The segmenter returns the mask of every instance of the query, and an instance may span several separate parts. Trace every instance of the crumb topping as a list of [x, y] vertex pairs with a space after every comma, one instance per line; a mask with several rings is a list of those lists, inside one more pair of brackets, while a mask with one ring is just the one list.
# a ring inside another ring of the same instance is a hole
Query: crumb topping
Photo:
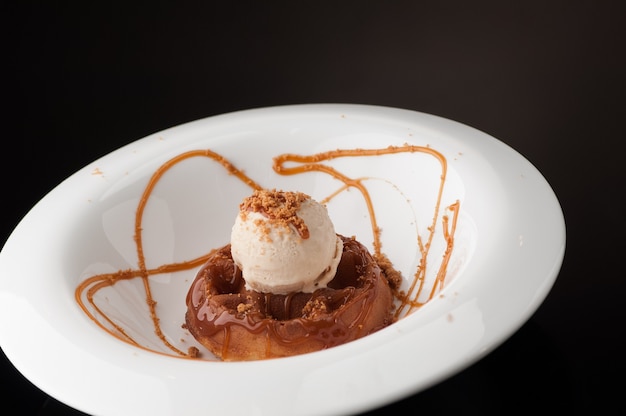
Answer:
[[307, 302], [302, 310], [302, 316], [305, 318], [314, 319], [318, 315], [327, 313], [328, 309], [328, 306], [324, 300], [317, 297], [312, 299]]
[[198, 348], [193, 346], [188, 348], [187, 355], [191, 358], [196, 358], [200, 356], [200, 352]]
[[[303, 240], [309, 238], [309, 231], [303, 219], [297, 215], [299, 209], [304, 202], [311, 199], [309, 195], [299, 192], [278, 191], [273, 189], [271, 190], [256, 190], [240, 204], [240, 211], [244, 219], [247, 212], [256, 212], [265, 216], [270, 219], [273, 225], [282, 225], [289, 229], [289, 225], [293, 226]], [[269, 233], [270, 229], [266, 229], [266, 233]]]
[[399, 289], [403, 279], [401, 273], [394, 268], [392, 263], [386, 255], [382, 254], [377, 255], [373, 255], [377, 263], [382, 270], [388, 281], [391, 288], [396, 290]]
[[239, 303], [237, 306], [237, 312], [240, 314], [244, 314], [247, 312], [252, 309], [252, 305], [247, 304], [243, 303]]

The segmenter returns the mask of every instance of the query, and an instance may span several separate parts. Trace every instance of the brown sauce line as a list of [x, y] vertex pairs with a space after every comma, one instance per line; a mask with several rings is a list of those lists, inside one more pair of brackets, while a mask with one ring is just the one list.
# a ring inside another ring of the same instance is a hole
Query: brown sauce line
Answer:
[[[231, 174], [238, 178], [253, 189], [263, 189], [258, 184], [238, 169], [222, 156], [208, 149], [185, 152], [172, 158], [159, 167], [151, 177], [140, 199], [135, 216], [135, 232], [134, 239], [136, 247], [139, 270], [104, 274], [91, 277], [80, 283], [75, 292], [75, 298], [82, 310], [97, 324], [106, 331], [117, 338], [139, 347], [145, 348], [129, 336], [122, 327], [111, 320], [109, 316], [104, 313], [94, 300], [95, 293], [103, 288], [112, 286], [119, 281], [138, 277], [142, 278], [146, 299], [146, 303], [149, 309], [155, 333], [167, 348], [180, 355], [187, 356], [188, 354], [181, 351], [170, 343], [162, 332], [156, 308], [157, 303], [152, 296], [149, 281], [149, 276], [162, 273], [181, 271], [197, 267], [204, 263], [208, 255], [202, 256], [194, 260], [175, 264], [162, 266], [154, 270], [147, 270], [145, 263], [145, 256], [143, 251], [142, 230], [143, 213], [150, 197], [161, 177], [175, 165], [187, 159], [194, 157], [207, 157], [221, 164]], [[114, 328], [113, 330], [105, 326], [89, 309], [82, 299], [82, 294], [88, 287], [87, 301], [96, 312], [100, 316]]]
[[454, 235], [456, 228], [459, 206], [459, 201], [447, 207], [448, 210], [452, 212], [452, 223], [450, 224], [449, 216], [444, 214], [442, 221], [444, 237], [446, 241], [446, 249], [443, 255], [441, 267], [439, 268], [436, 279], [436, 283], [432, 288], [428, 299], [432, 299], [435, 295], [437, 291], [443, 288], [444, 283], [447, 272], [447, 267], [449, 263], [454, 245]]
[[[115, 337], [138, 347], [155, 352], [141, 345], [127, 334], [125, 330], [102, 311], [95, 300], [95, 294], [101, 289], [112, 286], [119, 281], [137, 278], [142, 279], [147, 304], [155, 333], [164, 345], [179, 355], [185, 357], [191, 356], [173, 346], [162, 332], [156, 308], [157, 304], [151, 293], [149, 277], [157, 274], [178, 272], [201, 266], [209, 258], [208, 254], [186, 262], [162, 265], [155, 269], [147, 269], [143, 250], [142, 229], [143, 213], [153, 191], [160, 179], [170, 168], [183, 161], [193, 157], [207, 157], [221, 164], [229, 175], [233, 175], [253, 189], [258, 190], [263, 188], [222, 156], [208, 149], [185, 152], [172, 158], [159, 167], [151, 177], [141, 197], [136, 211], [134, 236], [139, 270], [128, 270], [102, 274], [90, 277], [79, 284], [75, 292], [75, 299], [84, 313], [100, 327]], [[404, 146], [391, 146], [381, 149], [341, 149], [310, 155], [283, 154], [274, 158], [273, 170], [280, 175], [294, 175], [314, 171], [328, 174], [342, 182], [343, 186], [324, 199], [324, 204], [348, 188], [356, 188], [364, 198], [370, 217], [375, 258], [383, 257], [380, 239], [380, 233], [371, 197], [363, 182], [366, 178], [351, 178], [334, 169], [319, 162], [345, 157], [379, 156], [387, 154], [420, 152], [432, 155], [440, 162], [442, 171], [435, 209], [427, 240], [423, 243], [421, 235], [417, 236], [417, 243], [421, 258], [416, 272], [408, 290], [403, 293], [398, 292], [394, 295], [401, 301], [396, 311], [396, 318], [401, 315], [401, 310], [408, 308], [407, 314], [421, 305], [417, 300], [424, 287], [425, 282], [426, 260], [435, 231], [446, 177], [447, 165], [445, 157], [430, 147], [406, 145]], [[447, 243], [447, 248], [437, 275], [436, 284], [432, 287], [428, 300], [442, 287], [453, 247], [453, 240], [459, 208], [459, 201], [449, 207], [453, 214], [451, 226], [446, 215], [443, 219], [445, 236]], [[226, 350], [230, 339], [229, 331], [225, 328], [224, 347]], [[94, 309], [95, 313], [91, 312], [82, 297], [86, 290], [86, 301]], [[284, 167], [288, 161], [302, 164], [294, 167]], [[98, 314], [114, 329], [109, 328], [98, 319]], [[362, 311], [365, 317], [369, 312]]]
[[[405, 293], [397, 293], [396, 297], [400, 299], [400, 305], [396, 311], [396, 319], [400, 316], [403, 310], [408, 309], [406, 313], [410, 313], [414, 309], [424, 304], [417, 301], [424, 288], [427, 266], [427, 259], [434, 236], [439, 214], [447, 172], [447, 161], [441, 153], [427, 146], [403, 145], [405, 146], [392, 146], [382, 149], [340, 149], [307, 156], [295, 154], [284, 154], [274, 158], [274, 170], [278, 173], [284, 175], [292, 175], [315, 171], [329, 174], [336, 179], [342, 181], [344, 186], [323, 201], [327, 201], [345, 189], [353, 187], [360, 191], [364, 199], [368, 209], [373, 237], [373, 246], [376, 258], [382, 255], [382, 248], [380, 240], [380, 230], [378, 226], [371, 198], [361, 179], [353, 179], [346, 176], [331, 167], [318, 163], [342, 157], [380, 156], [385, 154], [404, 153], [414, 153], [418, 152], [432, 155], [439, 161], [441, 168], [440, 182], [432, 221], [429, 227], [426, 242], [422, 241], [422, 236], [418, 233], [417, 242], [421, 257], [418, 268], [408, 289]], [[437, 290], [438, 284], [432, 288], [428, 300], [431, 300]], [[301, 164], [297, 166], [285, 167], [287, 162]], [[441, 266], [445, 271], [445, 265]]]

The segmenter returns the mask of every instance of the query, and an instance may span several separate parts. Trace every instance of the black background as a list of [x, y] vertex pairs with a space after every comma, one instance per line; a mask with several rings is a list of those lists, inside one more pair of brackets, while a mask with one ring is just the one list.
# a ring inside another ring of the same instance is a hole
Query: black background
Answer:
[[[624, 411], [622, 378], [625, 371], [624, 246], [626, 227], [623, 211], [626, 155], [624, 151], [626, 104], [625, 1], [591, 1], [457, 2], [359, 1], [177, 2], [175, 8], [166, 2], [3, 2], [0, 7], [2, 18], [2, 95], [4, 119], [2, 162], [2, 242], [38, 199], [78, 169], [122, 145], [174, 125], [222, 113], [265, 106], [307, 103], [360, 103], [404, 108], [438, 115], [473, 126], [505, 142], [526, 157], [544, 174], [562, 204], [567, 228], [567, 246], [563, 266], [554, 287], [541, 307], [517, 333], [485, 358], [450, 379], [371, 414], [396, 411], [405, 406], [422, 411], [474, 411], [481, 414], [501, 414], [513, 411], [599, 411], [611, 408]], [[29, 384], [4, 357], [1, 372], [0, 406], [21, 409], [20, 414], [78, 414]]]

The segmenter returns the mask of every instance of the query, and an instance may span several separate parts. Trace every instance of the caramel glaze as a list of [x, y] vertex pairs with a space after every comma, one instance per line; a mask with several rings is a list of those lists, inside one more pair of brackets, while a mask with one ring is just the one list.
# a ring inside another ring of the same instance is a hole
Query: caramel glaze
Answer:
[[[454, 245], [454, 235], [460, 205], [458, 201], [447, 207], [444, 216], [439, 215], [443, 189], [446, 179], [447, 163], [445, 157], [434, 149], [422, 146], [405, 145], [376, 149], [339, 149], [312, 155], [283, 154], [274, 158], [273, 170], [280, 175], [293, 175], [314, 172], [325, 173], [342, 182], [343, 186], [320, 202], [325, 203], [348, 188], [356, 188], [362, 195], [369, 209], [374, 249], [373, 257], [387, 276], [399, 275], [381, 249], [380, 232], [370, 195], [364, 183], [369, 178], [352, 178], [321, 162], [343, 157], [368, 157], [399, 153], [423, 153], [431, 155], [440, 162], [441, 172], [437, 202], [433, 209], [432, 222], [425, 236], [418, 235], [417, 247], [422, 258], [407, 291], [393, 290], [397, 305], [394, 314], [394, 320], [409, 314], [429, 300], [443, 287], [450, 258]], [[222, 165], [228, 174], [236, 177], [255, 191], [263, 188], [222, 156], [208, 149], [190, 151], [176, 156], [160, 166], [150, 179], [141, 197], [136, 211], [134, 231], [138, 268], [97, 275], [87, 278], [78, 285], [75, 291], [75, 298], [79, 306], [88, 317], [104, 330], [121, 340], [141, 348], [152, 350], [142, 345], [126, 333], [123, 326], [117, 323], [100, 308], [95, 300], [95, 293], [122, 280], [142, 279], [146, 300], [155, 333], [165, 346], [181, 357], [195, 358], [199, 350], [193, 346], [184, 352], [171, 344], [161, 329], [157, 312], [157, 303], [152, 295], [150, 287], [150, 276], [166, 273], [174, 273], [201, 267], [215, 254], [215, 250], [203, 256], [179, 263], [165, 264], [154, 269], [147, 269], [143, 252], [142, 229], [143, 213], [154, 188], [162, 176], [173, 166], [193, 157], [207, 157]], [[423, 291], [428, 290], [425, 283], [427, 260], [431, 242], [439, 223], [448, 246], [438, 267], [436, 281], [429, 289], [426, 301], [417, 301]], [[300, 295], [293, 294], [284, 298], [287, 304], [297, 304]], [[253, 331], [260, 329], [253, 325], [238, 325]], [[312, 329], [320, 335], [327, 332], [316, 327]], [[331, 342], [337, 343], [341, 336], [335, 336]], [[287, 339], [278, 343], [287, 345], [291, 342]], [[296, 166], [285, 167], [286, 162]], [[275, 346], [270, 346], [267, 350], [273, 351]], [[307, 326], [300, 322], [301, 329]]]
[[391, 287], [396, 288], [400, 282], [388, 280], [365, 247], [354, 239], [341, 236], [344, 244], [343, 254], [335, 278], [324, 288], [311, 293], [298, 292], [282, 295], [246, 290], [241, 271], [232, 261], [229, 244], [215, 251], [199, 272], [187, 296], [186, 327], [194, 337], [217, 356], [226, 361], [263, 359], [295, 355], [333, 347], [364, 336], [393, 323], [393, 294]]

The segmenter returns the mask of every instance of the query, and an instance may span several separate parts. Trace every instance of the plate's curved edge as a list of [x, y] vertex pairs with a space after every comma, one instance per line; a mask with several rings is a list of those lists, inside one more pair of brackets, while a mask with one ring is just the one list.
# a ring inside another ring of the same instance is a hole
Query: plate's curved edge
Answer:
[[[556, 279], [563, 260], [565, 249], [565, 226], [560, 205], [553, 190], [546, 180], [545, 184], [553, 194], [556, 207], [552, 206], [560, 215], [562, 221], [562, 246], [559, 254], [544, 280], [544, 287], [536, 293], [535, 303], [530, 304], [526, 314], [518, 316], [517, 323], [500, 332], [480, 354], [474, 353], [469, 359], [458, 360], [444, 372], [439, 374], [425, 382], [408, 387], [401, 393], [396, 391], [394, 395], [381, 396], [377, 397], [373, 396], [364, 401], [370, 404], [360, 406], [359, 411], [363, 411], [369, 408], [381, 406], [438, 383], [479, 360], [507, 339], [526, 322], [546, 298]], [[404, 115], [421, 115], [427, 119], [436, 118], [444, 124], [450, 122], [460, 125], [460, 123], [424, 113], [419, 113], [408, 110], [357, 104], [306, 104], [302, 105], [269, 107], [262, 109], [243, 110], [238, 112], [215, 116], [200, 120], [202, 124], [208, 122], [215, 117], [238, 117], [253, 113], [257, 115], [268, 111], [272, 113], [284, 111], [293, 111], [297, 112], [320, 109], [325, 111], [348, 110], [383, 113], [393, 115], [400, 113]], [[102, 408], [96, 409], [80, 401], [73, 401], [63, 392], [51, 388], [49, 383], [39, 383], [36, 375], [28, 371], [29, 366], [16, 351], [9, 348], [7, 356], [16, 366], [18, 370], [26, 369], [25, 375], [32, 380], [35, 385], [59, 399], [84, 411], [101, 413]], [[6, 340], [1, 335], [8, 333], [0, 325], [0, 345], [4, 346]], [[5, 254], [4, 247], [0, 254], [0, 276], [4, 266], [3, 254]], [[5, 243], [5, 247], [14, 238], [13, 233]], [[356, 404], [348, 404], [344, 407], [348, 410]], [[517, 156], [527, 160], [513, 149], [511, 149]], [[0, 295], [6, 295], [4, 288]], [[192, 125], [197, 122], [192, 121], [187, 125]], [[152, 361], [152, 357], [147, 357], [148, 361]], [[289, 409], [282, 409], [288, 413]], [[19, 223], [16, 232], [20, 228]], [[28, 213], [23, 220], [27, 219]]]

